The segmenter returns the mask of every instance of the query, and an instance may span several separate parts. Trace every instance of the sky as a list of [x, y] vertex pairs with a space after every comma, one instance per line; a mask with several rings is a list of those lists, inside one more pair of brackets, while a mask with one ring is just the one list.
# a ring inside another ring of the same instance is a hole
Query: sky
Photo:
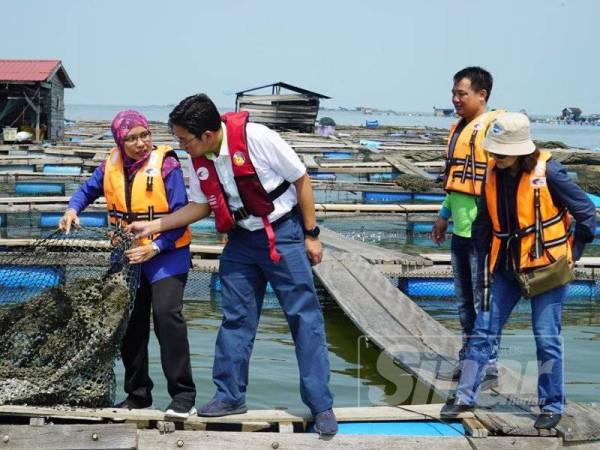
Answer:
[[592, 0], [418, 0], [363, 0], [231, 0], [227, 1], [155, 0], [21, 0], [3, 2], [0, 32], [0, 59], [61, 59], [76, 87], [65, 94], [66, 104], [159, 105], [174, 104], [187, 95], [204, 91], [220, 106], [234, 107], [235, 91], [281, 81], [333, 97], [322, 106], [364, 106], [401, 111], [431, 111], [433, 106], [451, 108], [452, 75], [467, 65], [483, 65], [495, 78], [489, 106], [517, 110], [524, 109], [533, 114], [559, 114], [564, 106], [579, 106], [585, 114], [600, 113], [600, 40], [597, 35], [600, 1]]

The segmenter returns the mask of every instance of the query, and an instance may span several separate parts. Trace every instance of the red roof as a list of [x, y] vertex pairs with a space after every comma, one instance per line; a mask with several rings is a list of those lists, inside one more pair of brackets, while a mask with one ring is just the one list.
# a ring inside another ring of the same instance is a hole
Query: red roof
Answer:
[[39, 82], [48, 80], [60, 69], [64, 70], [60, 60], [0, 60], [0, 82], [5, 81], [20, 81]]

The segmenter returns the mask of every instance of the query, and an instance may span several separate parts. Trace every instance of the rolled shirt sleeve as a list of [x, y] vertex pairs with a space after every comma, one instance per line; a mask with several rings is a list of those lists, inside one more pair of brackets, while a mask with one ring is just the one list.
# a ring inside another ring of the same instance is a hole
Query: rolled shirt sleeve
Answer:
[[452, 213], [450, 203], [450, 196], [451, 195], [447, 194], [442, 204], [442, 206], [439, 212], [439, 216], [447, 220], [452, 216]]
[[208, 203], [207, 197], [203, 192], [200, 187], [200, 183], [191, 160], [189, 166], [189, 195], [190, 201], [197, 203], [206, 204]]

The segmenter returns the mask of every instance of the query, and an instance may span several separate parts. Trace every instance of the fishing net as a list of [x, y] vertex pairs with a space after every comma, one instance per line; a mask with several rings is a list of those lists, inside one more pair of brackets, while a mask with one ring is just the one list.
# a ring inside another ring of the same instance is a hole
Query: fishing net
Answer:
[[68, 405], [94, 407], [111, 405], [114, 400], [115, 388], [114, 361], [129, 318], [139, 281], [139, 266], [128, 264], [122, 253], [132, 245], [132, 239], [121, 230], [111, 231], [110, 240], [107, 229], [85, 229], [69, 235], [57, 231], [24, 247], [0, 252], [0, 382], [0, 404]]

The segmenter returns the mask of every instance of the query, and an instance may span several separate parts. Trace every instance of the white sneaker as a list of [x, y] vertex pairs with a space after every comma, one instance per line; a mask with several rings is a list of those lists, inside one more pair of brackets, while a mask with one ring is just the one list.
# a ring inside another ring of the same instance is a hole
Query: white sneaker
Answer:
[[165, 412], [165, 417], [173, 417], [182, 419], [186, 419], [193, 415], [197, 415], [197, 410], [193, 405], [190, 407], [186, 405], [179, 401], [173, 400], [169, 405]]

